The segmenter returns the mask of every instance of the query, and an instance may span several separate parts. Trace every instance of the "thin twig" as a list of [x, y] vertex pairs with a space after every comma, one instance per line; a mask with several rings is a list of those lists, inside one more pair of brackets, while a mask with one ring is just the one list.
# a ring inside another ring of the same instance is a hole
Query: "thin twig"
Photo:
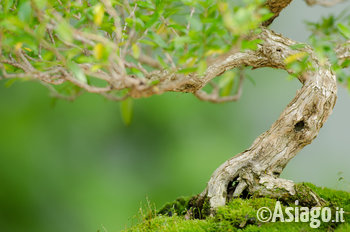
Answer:
[[120, 19], [120, 17], [118, 13], [113, 7], [111, 3], [111, 1], [107, 0], [102, 0], [100, 1], [104, 4], [106, 12], [111, 16], [113, 17], [114, 21], [115, 31], [118, 44], [122, 39], [122, 29]]
[[238, 88], [236, 94], [231, 96], [220, 96], [220, 92], [219, 91], [220, 89], [218, 85], [217, 85], [213, 82], [208, 82], [213, 86], [213, 90], [211, 94], [209, 94], [202, 90], [195, 92], [195, 96], [201, 100], [207, 101], [215, 103], [222, 103], [227, 102], [238, 101], [242, 95], [243, 89], [244, 76], [243, 69], [240, 69], [239, 73], [240, 75], [239, 83], [238, 84]]

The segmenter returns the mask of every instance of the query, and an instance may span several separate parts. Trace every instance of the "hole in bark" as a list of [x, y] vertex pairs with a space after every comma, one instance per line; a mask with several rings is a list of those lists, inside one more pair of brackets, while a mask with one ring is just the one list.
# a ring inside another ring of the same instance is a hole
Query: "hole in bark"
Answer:
[[185, 90], [191, 89], [195, 88], [195, 86], [191, 84], [187, 84], [189, 83], [182, 85], [181, 88]]
[[[227, 191], [227, 195], [226, 199], [228, 203], [233, 197], [233, 193], [235, 192], [235, 190], [239, 183], [238, 178], [237, 176], [236, 178], [231, 181], [228, 184]], [[240, 198], [245, 199], [247, 199], [252, 196], [249, 193], [248, 188], [247, 188], [245, 189], [244, 189], [240, 196]]]
[[276, 50], [277, 52], [281, 52], [282, 51], [281, 48], [277, 48]]
[[297, 122], [294, 127], [294, 130], [297, 132], [301, 131], [303, 128], [304, 130], [305, 124], [303, 120], [298, 122]]
[[272, 174], [277, 177], [281, 176], [280, 175], [280, 173], [276, 171], [275, 170]]

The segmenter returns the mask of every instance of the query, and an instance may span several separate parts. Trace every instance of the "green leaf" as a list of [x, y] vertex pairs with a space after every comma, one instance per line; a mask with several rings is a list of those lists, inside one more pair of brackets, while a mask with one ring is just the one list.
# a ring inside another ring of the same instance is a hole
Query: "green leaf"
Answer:
[[99, 60], [102, 59], [103, 55], [104, 55], [105, 49], [104, 45], [101, 43], [97, 43], [94, 47], [93, 52], [95, 53], [93, 53], [95, 58]]
[[125, 124], [127, 126], [131, 124], [132, 118], [133, 108], [132, 106], [133, 102], [131, 98], [127, 98], [127, 99], [121, 102], [120, 105], [122, 119]]
[[136, 59], [137, 59], [141, 56], [140, 55], [141, 52], [139, 47], [135, 42], [132, 46], [133, 57]]
[[198, 70], [196, 69], [198, 68], [192, 67], [188, 68], [184, 68], [178, 71], [178, 73], [187, 74], [192, 73]]
[[142, 39], [138, 41], [140, 43], [154, 47], [155, 46], [157, 46], [153, 41], [144, 39]]
[[82, 90], [79, 87], [74, 84], [70, 82], [65, 82], [59, 85], [55, 85], [53, 86], [57, 92], [65, 96], [74, 96], [80, 92]]
[[305, 52], [299, 52], [297, 53], [296, 53], [292, 55], [291, 55], [285, 59], [285, 62], [287, 65], [297, 61], [309, 55]]
[[63, 20], [56, 26], [55, 30], [62, 39], [66, 41], [71, 43], [73, 40], [73, 36], [72, 31], [69, 24], [65, 21]]
[[188, 19], [188, 20], [190, 24], [190, 28], [196, 31], [201, 31], [203, 27], [203, 25], [199, 18], [195, 17], [192, 17]]
[[44, 8], [46, 4], [46, 0], [34, 0], [34, 1], [36, 5], [39, 9], [43, 9]]
[[340, 23], [337, 25], [337, 26], [340, 32], [346, 39], [350, 39], [350, 31], [349, 27], [347, 27], [344, 25]]
[[235, 72], [231, 71], [229, 71], [224, 74], [222, 79], [221, 79], [219, 84], [220, 88], [222, 88], [221, 92], [221, 96], [229, 96], [233, 88], [235, 75]]
[[12, 0], [6, 0], [8, 1], [4, 1], [4, 12], [7, 13], [12, 6], [14, 1]]
[[4, 84], [6, 88], [8, 88], [12, 86], [17, 80], [17, 78], [11, 78], [13, 79], [9, 79], [9, 80], [4, 83], [6, 84]]
[[207, 62], [205, 60], [201, 60], [199, 63], [197, 71], [200, 76], [201, 76], [206, 72], [207, 66]]
[[184, 47], [185, 44], [190, 42], [191, 40], [191, 38], [187, 36], [178, 36], [180, 37], [175, 37], [173, 41], [174, 43], [175, 49], [178, 50]]
[[81, 82], [85, 83], [86, 85], [87, 81], [86, 77], [83, 71], [80, 67], [79, 65], [72, 61], [68, 61], [67, 64], [67, 65], [69, 69], [73, 74], [75, 78]]
[[102, 4], [99, 4], [95, 5], [95, 6], [93, 10], [94, 16], [94, 23], [98, 26], [100, 26], [102, 24], [104, 15], [104, 8]]
[[168, 68], [168, 66], [166, 62], [165, 62], [163, 58], [158, 55], [157, 58], [157, 59], [160, 63], [163, 68]]
[[244, 50], [248, 49], [251, 50], [255, 50], [259, 47], [257, 47], [258, 44], [264, 42], [260, 39], [257, 39], [253, 40], [243, 40], [242, 43], [241, 47], [243, 51]]
[[149, 28], [157, 21], [159, 21], [159, 16], [158, 12], [155, 12], [147, 23], [146, 22], [145, 29]]
[[272, 12], [265, 14], [264, 14], [261, 19], [261, 21], [266, 21], [274, 16], [274, 13], [270, 13]]
[[346, 67], [350, 66], [350, 59], [346, 59], [341, 65], [342, 68], [346, 68]]
[[19, 6], [18, 15], [19, 19], [24, 22], [29, 23], [31, 20], [32, 12], [32, 10], [31, 6], [30, 1], [25, 1]]
[[154, 8], [153, 4], [149, 1], [138, 1], [136, 2], [139, 7], [145, 8], [151, 10], [155, 9]]
[[164, 48], [168, 47], [167, 43], [160, 37], [162, 36], [157, 35], [159, 34], [153, 33], [152, 36], [153, 41], [159, 46], [159, 47]]
[[300, 44], [295, 44], [290, 46], [291, 49], [296, 50], [302, 49], [306, 47], [307, 45], [303, 43], [298, 43]]
[[157, 79], [152, 81], [148, 84], [151, 86], [158, 85], [156, 84], [160, 83], [160, 80]]

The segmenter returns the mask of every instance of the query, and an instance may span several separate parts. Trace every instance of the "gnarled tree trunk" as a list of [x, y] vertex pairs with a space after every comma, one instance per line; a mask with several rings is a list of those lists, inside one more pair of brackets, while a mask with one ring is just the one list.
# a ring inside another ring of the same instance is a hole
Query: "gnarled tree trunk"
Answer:
[[[205, 197], [209, 199], [210, 205], [214, 209], [225, 204], [227, 200], [232, 197], [238, 197], [246, 190], [251, 194], [266, 195], [278, 197], [285, 195], [295, 195], [295, 186], [292, 181], [279, 178], [282, 171], [290, 160], [305, 146], [311, 143], [314, 138], [318, 135], [320, 129], [331, 113], [337, 98], [336, 94], [337, 90], [336, 77], [332, 72], [329, 63], [321, 64], [314, 55], [310, 47], [303, 50], [310, 55], [313, 65], [312, 69], [306, 71], [298, 77], [303, 86], [297, 93], [294, 99], [291, 101], [271, 128], [256, 139], [250, 148], [228, 160], [224, 163], [213, 173], [205, 190], [200, 196], [201, 198]], [[240, 58], [240, 64], [252, 66], [256, 68], [261, 67], [269, 67], [286, 69], [285, 62], [285, 58], [298, 52], [289, 47], [296, 43], [292, 41], [264, 28], [259, 37], [264, 41], [255, 52], [247, 53], [244, 55], [237, 53], [225, 58], [232, 65], [232, 59]]]

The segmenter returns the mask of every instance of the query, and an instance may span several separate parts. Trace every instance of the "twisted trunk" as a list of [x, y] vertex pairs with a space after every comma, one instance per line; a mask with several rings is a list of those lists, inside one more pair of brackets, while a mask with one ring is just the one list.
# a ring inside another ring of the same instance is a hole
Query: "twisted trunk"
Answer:
[[[239, 196], [246, 192], [250, 194], [267, 195], [274, 197], [279, 197], [289, 195], [295, 195], [296, 192], [294, 182], [279, 178], [282, 171], [290, 160], [305, 146], [311, 143], [314, 138], [318, 135], [320, 129], [331, 113], [337, 98], [336, 94], [337, 90], [336, 79], [328, 64], [320, 64], [310, 48], [305, 48], [305, 52], [309, 53], [313, 64], [313, 68], [305, 72], [297, 78], [303, 83], [303, 87], [298, 91], [295, 97], [284, 110], [276, 122], [272, 125], [270, 129], [258, 137], [254, 142], [249, 149], [235, 156], [224, 163], [213, 173], [205, 190], [200, 196], [200, 198], [206, 197], [210, 201], [210, 206], [214, 209], [225, 204], [228, 199]], [[258, 67], [266, 66], [286, 69], [284, 62], [285, 58], [300, 51], [291, 50], [289, 46], [296, 43], [268, 30], [264, 30], [260, 36], [264, 41], [257, 51], [251, 57], [255, 62], [251, 62], [247, 58], [242, 64], [249, 65], [254, 64]]]

